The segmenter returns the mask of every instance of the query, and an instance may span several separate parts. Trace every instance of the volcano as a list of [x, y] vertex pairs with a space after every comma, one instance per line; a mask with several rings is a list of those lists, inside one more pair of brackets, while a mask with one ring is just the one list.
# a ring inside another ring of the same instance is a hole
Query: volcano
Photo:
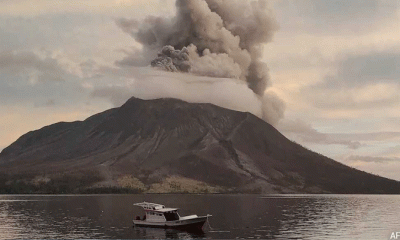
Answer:
[[[289, 140], [269, 124], [249, 113], [230, 110], [210, 104], [190, 103], [175, 99], [164, 99], [146, 100], [131, 98], [123, 105], [92, 116], [83, 121], [57, 123], [38, 130], [26, 133], [0, 153], [1, 188], [10, 189], [17, 184], [22, 192], [23, 186], [31, 192], [39, 191], [41, 185], [49, 185], [57, 179], [63, 182], [64, 189], [57, 188], [56, 192], [71, 192], [102, 187], [118, 187], [121, 183], [120, 178], [128, 175], [146, 189], [155, 184], [161, 184], [171, 177], [192, 180], [222, 192], [293, 193], [400, 193], [400, 182], [373, 175], [354, 169], [307, 149]], [[80, 172], [80, 178], [75, 181], [70, 180]]]

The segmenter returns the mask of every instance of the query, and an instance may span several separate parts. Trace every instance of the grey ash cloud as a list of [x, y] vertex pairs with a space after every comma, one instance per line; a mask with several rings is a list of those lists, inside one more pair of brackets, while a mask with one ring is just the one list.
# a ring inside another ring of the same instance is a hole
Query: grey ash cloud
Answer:
[[[149, 17], [142, 22], [129, 19], [121, 19], [117, 21], [118, 25], [144, 47], [143, 51], [148, 53], [160, 51], [163, 47], [168, 45], [180, 50], [187, 47], [192, 68], [196, 74], [210, 76], [210, 72], [215, 71], [220, 68], [224, 69], [218, 77], [236, 77], [247, 81], [249, 87], [258, 95], [263, 95], [266, 88], [269, 84], [268, 68], [261, 60], [263, 45], [271, 40], [273, 35], [278, 28], [275, 18], [268, 6], [267, 1], [263, 0], [250, 2], [251, 1], [191, 0], [176, 0], [177, 15], [171, 18]], [[158, 61], [159, 65], [164, 61], [167, 65], [172, 66], [166, 57], [163, 61]], [[128, 63], [127, 58], [121, 63]], [[134, 64], [140, 61], [130, 61]]]
[[168, 45], [163, 47], [161, 51], [155, 59], [151, 61], [151, 66], [153, 67], [157, 67], [161, 69], [166, 71], [177, 72], [189, 72], [191, 68], [189, 61], [189, 52], [187, 48], [185, 47], [181, 49], [183, 50], [177, 50], [172, 46]]
[[[239, 80], [252, 90], [259, 100], [263, 119], [271, 124], [275, 124], [284, 116], [285, 104], [278, 96], [265, 90], [270, 86], [270, 79], [268, 66], [262, 61], [264, 45], [272, 40], [273, 35], [279, 28], [273, 12], [270, 8], [266, 0], [251, 1], [233, 0], [228, 1], [218, 0], [176, 0], [176, 15], [171, 17], [157, 17], [151, 16], [142, 20], [121, 18], [116, 21], [117, 25], [125, 32], [131, 35], [137, 43], [141, 44], [142, 48], [127, 54], [125, 58], [116, 62], [116, 66], [125, 67], [150, 65], [168, 71], [188, 72], [193, 75], [229, 79], [234, 84]], [[246, 97], [239, 94], [231, 97], [237, 102]], [[209, 97], [199, 102], [212, 102]], [[244, 96], [246, 91], [242, 91]]]

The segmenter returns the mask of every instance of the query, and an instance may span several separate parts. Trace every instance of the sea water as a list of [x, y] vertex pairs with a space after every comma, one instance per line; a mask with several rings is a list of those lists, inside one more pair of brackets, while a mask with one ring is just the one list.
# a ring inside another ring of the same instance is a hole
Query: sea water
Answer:
[[[213, 195], [149, 194], [147, 195], [0, 195], [0, 239], [161, 239], [297, 239], [400, 239], [400, 196], [394, 195]], [[143, 201], [161, 203], [168, 207], [179, 207], [181, 216], [195, 214], [200, 215], [213, 214], [208, 223], [204, 227], [204, 232], [190, 232], [168, 229], [160, 229], [133, 227], [132, 221], [135, 217], [144, 215], [142, 210], [132, 204]], [[399, 237], [395, 238], [398, 232]]]

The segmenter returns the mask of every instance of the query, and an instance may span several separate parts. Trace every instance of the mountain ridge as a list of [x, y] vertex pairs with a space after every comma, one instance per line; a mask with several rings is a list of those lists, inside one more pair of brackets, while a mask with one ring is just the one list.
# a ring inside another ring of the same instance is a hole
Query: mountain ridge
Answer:
[[229, 110], [207, 103], [188, 103], [182, 100], [166, 98], [162, 99], [144, 100], [132, 97], [120, 107], [107, 110], [92, 116], [82, 121], [56, 123], [25, 134], [0, 153], [0, 172], [9, 176], [21, 176], [28, 185], [39, 176], [51, 178], [58, 174], [71, 175], [77, 172], [94, 171], [92, 181], [82, 185], [79, 189], [86, 189], [96, 187], [121, 187], [121, 179], [128, 176], [143, 184], [145, 191], [155, 184], [162, 184], [172, 177], [197, 181], [202, 184], [214, 187], [220, 192], [298, 193], [400, 193], [400, 182], [369, 174], [349, 167], [319, 154], [310, 151], [288, 139], [272, 126], [250, 113]]

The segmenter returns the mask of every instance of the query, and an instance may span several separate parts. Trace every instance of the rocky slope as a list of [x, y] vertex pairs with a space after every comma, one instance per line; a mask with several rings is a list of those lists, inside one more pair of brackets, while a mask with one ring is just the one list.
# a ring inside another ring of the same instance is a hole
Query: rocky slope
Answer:
[[[141, 190], [157, 191], [152, 186], [174, 185], [176, 191], [180, 190], [184, 180], [193, 181], [215, 192], [225, 191], [274, 193], [281, 192], [306, 193], [400, 193], [400, 183], [353, 169], [328, 158], [308, 150], [286, 138], [269, 124], [251, 114], [229, 110], [209, 104], [196, 104], [174, 99], [143, 100], [131, 97], [123, 106], [100, 113], [82, 121], [67, 123], [61, 122], [27, 133], [0, 153], [0, 171], [6, 179], [24, 178], [23, 182], [39, 185], [50, 183], [55, 176], [72, 176], [78, 172], [91, 180], [79, 185], [80, 189], [90, 187], [109, 187], [139, 185]], [[169, 182], [171, 178], [183, 181]], [[126, 185], [126, 179], [134, 179]], [[11, 185], [9, 180], [3, 186]]]

